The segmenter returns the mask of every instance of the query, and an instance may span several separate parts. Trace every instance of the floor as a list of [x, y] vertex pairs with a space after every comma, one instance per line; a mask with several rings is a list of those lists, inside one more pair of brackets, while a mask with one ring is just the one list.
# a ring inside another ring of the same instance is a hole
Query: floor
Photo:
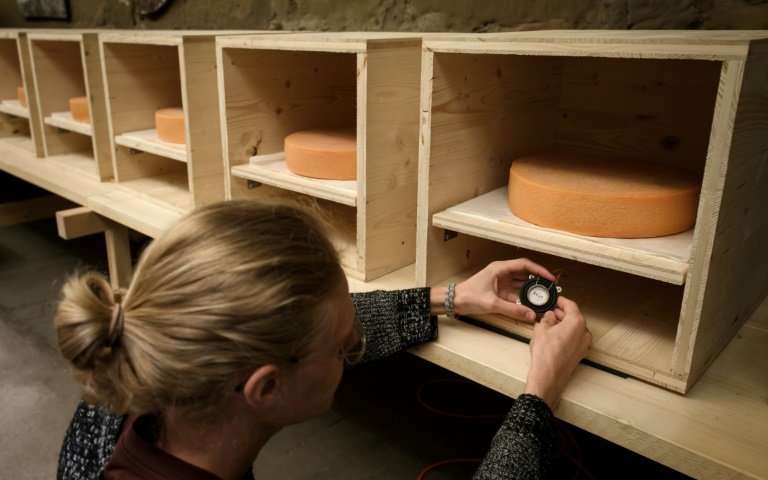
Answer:
[[[303, 479], [415, 479], [426, 466], [445, 459], [471, 459], [481, 457], [511, 401], [406, 353], [392, 359], [349, 371], [341, 387], [333, 411], [320, 418], [283, 431], [264, 449], [254, 468], [256, 478]], [[100, 235], [67, 242], [58, 238], [53, 219], [0, 229], [0, 406], [0, 476], [17, 480], [54, 478], [60, 442], [78, 398], [78, 388], [57, 352], [51, 319], [60, 284], [71, 272], [85, 267], [104, 269], [106, 264], [103, 239]], [[630, 470], [639, 478], [687, 478], [578, 429], [562, 423], [560, 431], [568, 459], [558, 466], [557, 478], [621, 478]], [[469, 479], [476, 463], [468, 462], [439, 468], [423, 478], [432, 479]]]

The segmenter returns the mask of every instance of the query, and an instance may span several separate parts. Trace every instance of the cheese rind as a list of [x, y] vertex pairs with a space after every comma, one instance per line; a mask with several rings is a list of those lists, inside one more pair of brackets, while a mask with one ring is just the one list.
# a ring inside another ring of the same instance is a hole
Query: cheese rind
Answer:
[[73, 97], [69, 99], [69, 106], [70, 112], [74, 120], [80, 122], [86, 123], [90, 123], [90, 115], [88, 102], [87, 97], [83, 96]]
[[21, 106], [26, 107], [28, 107], [28, 101], [27, 99], [25, 90], [23, 86], [19, 86], [18, 88], [17, 86], [17, 97], [19, 102]]
[[181, 108], [166, 108], [155, 111], [155, 121], [157, 133], [160, 140], [171, 143], [180, 144], [185, 144], [185, 126], [184, 113]]
[[285, 155], [287, 168], [295, 174], [313, 178], [341, 180], [355, 180], [357, 175], [356, 160], [356, 136], [352, 130], [308, 130], [292, 133], [286, 137], [284, 143]]
[[510, 169], [508, 196], [509, 207], [515, 215], [526, 221], [540, 226], [588, 236], [618, 238], [647, 238], [671, 235], [689, 230], [695, 224], [701, 180], [697, 175], [680, 169], [624, 159], [611, 159], [561, 154], [543, 154], [515, 159]]

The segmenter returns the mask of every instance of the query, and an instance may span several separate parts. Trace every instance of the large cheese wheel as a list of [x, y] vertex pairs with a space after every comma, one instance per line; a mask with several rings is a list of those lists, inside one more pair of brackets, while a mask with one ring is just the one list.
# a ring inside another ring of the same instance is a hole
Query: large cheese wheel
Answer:
[[356, 138], [354, 132], [350, 130], [308, 130], [292, 133], [285, 138], [284, 146], [286, 162], [288, 169], [295, 174], [319, 179], [356, 180]]
[[87, 97], [83, 96], [79, 97], [74, 97], [69, 99], [69, 106], [70, 112], [74, 120], [79, 122], [90, 123], [90, 115]]
[[510, 170], [508, 196], [509, 206], [514, 214], [526, 221], [541, 226], [589, 236], [620, 238], [645, 238], [669, 235], [689, 230], [695, 223], [701, 180], [697, 175], [679, 169], [624, 159], [591, 158], [586, 156], [558, 154], [544, 154], [519, 158], [513, 161]]
[[26, 107], [28, 106], [28, 103], [24, 87], [23, 86], [19, 86], [18, 88], [17, 86], [17, 94], [18, 100], [21, 106]]
[[165, 142], [180, 144], [185, 144], [185, 132], [184, 113], [181, 108], [166, 108], [155, 111], [155, 121], [158, 137]]

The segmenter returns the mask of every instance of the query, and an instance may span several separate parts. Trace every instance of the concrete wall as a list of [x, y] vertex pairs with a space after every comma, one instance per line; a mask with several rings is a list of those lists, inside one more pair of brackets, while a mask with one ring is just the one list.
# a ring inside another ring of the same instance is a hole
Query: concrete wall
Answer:
[[0, 0], [0, 27], [66, 27], [170, 29], [248, 29], [433, 31], [479, 32], [545, 28], [684, 29], [696, 28], [713, 29], [768, 29], [768, 0], [435, 0], [174, 0], [158, 14], [146, 17], [139, 15], [134, 0], [70, 0], [72, 22], [25, 21], [19, 14], [15, 0]]

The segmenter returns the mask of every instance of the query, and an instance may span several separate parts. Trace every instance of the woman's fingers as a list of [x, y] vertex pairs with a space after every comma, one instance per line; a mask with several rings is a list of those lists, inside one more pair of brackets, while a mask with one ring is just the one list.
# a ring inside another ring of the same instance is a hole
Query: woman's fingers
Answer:
[[528, 307], [498, 298], [492, 305], [493, 313], [497, 313], [511, 318], [532, 323], [535, 321], [535, 313]]
[[494, 262], [494, 265], [497, 275], [514, 275], [523, 272], [528, 272], [545, 278], [551, 281], [555, 281], [556, 280], [555, 276], [544, 267], [526, 258], [518, 258], [518, 259]]

